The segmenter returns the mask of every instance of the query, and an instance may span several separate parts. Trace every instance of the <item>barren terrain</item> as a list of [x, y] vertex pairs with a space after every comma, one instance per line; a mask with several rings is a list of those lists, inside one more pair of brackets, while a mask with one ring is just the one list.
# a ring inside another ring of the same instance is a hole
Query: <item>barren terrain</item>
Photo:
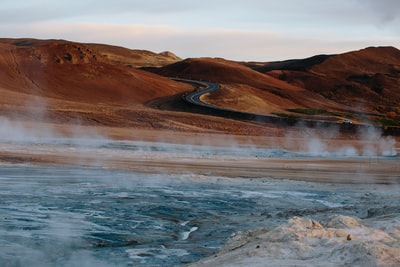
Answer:
[[2, 97], [0, 101], [0, 114], [13, 120], [85, 125], [158, 130], [162, 129], [189, 132], [212, 132], [256, 136], [274, 134], [299, 130], [287, 127], [283, 132], [280, 125], [240, 120], [218, 114], [211, 110], [201, 111], [183, 101], [181, 95], [194, 89], [190, 84], [174, 81], [169, 77], [176, 77], [215, 82], [221, 85], [221, 89], [201, 97], [203, 101], [223, 108], [293, 120], [310, 120], [340, 124], [346, 118], [357, 124], [366, 124], [381, 127], [390, 134], [397, 132], [399, 97], [398, 69], [400, 52], [394, 48], [370, 48], [341, 55], [323, 57], [319, 60], [304, 59], [278, 63], [244, 63], [212, 58], [182, 59], [169, 52], [157, 54], [149, 51], [133, 50], [108, 45], [74, 43], [61, 40], [0, 39], [0, 90]]
[[[321, 55], [306, 59], [277, 62], [237, 62], [216, 58], [182, 59], [170, 52], [156, 53], [106, 45], [77, 43], [62, 40], [0, 39], [0, 165], [5, 166], [40, 166], [124, 171], [131, 173], [184, 176], [193, 175], [199, 179], [275, 179], [314, 183], [325, 192], [330, 185], [350, 186], [357, 192], [357, 185], [367, 191], [380, 186], [380, 195], [400, 182], [399, 156], [400, 72], [400, 51], [393, 47], [373, 47], [338, 55]], [[389, 209], [383, 216], [394, 219], [390, 223], [382, 217], [362, 221], [352, 217], [323, 218], [321, 222], [290, 216], [287, 222], [273, 229], [263, 229], [232, 235], [227, 246], [219, 253], [217, 258], [201, 261], [197, 266], [243, 264], [258, 266], [249, 260], [254, 257], [259, 263], [266, 259], [277, 264], [296, 264], [299, 259], [310, 259], [307, 263], [316, 264], [334, 259], [338, 263], [352, 263], [345, 251], [350, 249], [343, 237], [344, 233], [356, 236], [357, 254], [361, 258], [367, 254], [379, 266], [399, 263], [399, 237], [393, 221], [398, 222], [398, 210]], [[170, 78], [179, 78], [212, 82], [222, 86], [218, 90], [202, 95], [203, 107], [185, 101], [185, 96], [194, 90], [202, 90], [195, 83], [178, 81]], [[334, 245], [336, 254], [330, 258], [299, 249], [298, 240], [305, 246]], [[372, 247], [367, 246], [368, 240], [387, 235]], [[283, 255], [294, 250], [297, 256], [285, 262]], [[376, 200], [380, 206], [391, 203], [385, 196]], [[272, 258], [279, 249], [280, 257]], [[221, 109], [209, 108], [208, 103]], [[267, 248], [272, 241], [276, 247]], [[260, 252], [253, 251], [254, 245]]]

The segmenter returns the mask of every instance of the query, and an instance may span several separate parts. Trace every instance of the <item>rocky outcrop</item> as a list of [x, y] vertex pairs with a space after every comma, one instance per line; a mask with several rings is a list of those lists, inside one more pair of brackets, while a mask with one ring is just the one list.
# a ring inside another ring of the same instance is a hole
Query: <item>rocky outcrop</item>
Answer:
[[332, 217], [325, 222], [319, 222], [306, 218], [294, 217], [281, 225], [271, 230], [263, 229], [245, 232], [238, 232], [231, 236], [227, 244], [218, 254], [213, 257], [205, 259], [190, 266], [400, 266], [400, 214], [392, 214], [370, 222], [367, 220], [363, 221], [357, 218], [339, 215]]

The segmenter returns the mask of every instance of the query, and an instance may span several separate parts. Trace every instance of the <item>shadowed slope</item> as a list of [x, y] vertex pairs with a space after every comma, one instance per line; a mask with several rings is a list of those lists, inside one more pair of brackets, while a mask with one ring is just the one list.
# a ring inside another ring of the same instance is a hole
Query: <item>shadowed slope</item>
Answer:
[[281, 61], [271, 62], [264, 64], [260, 66], [260, 64], [253, 64], [249, 63], [245, 64], [260, 72], [265, 72], [278, 69], [281, 70], [295, 70], [304, 71], [308, 70], [314, 66], [320, 64], [330, 57], [329, 55], [318, 55], [304, 59], [297, 59]]
[[311, 68], [301, 70], [286, 68], [267, 68], [272, 66], [267, 64], [267, 65], [259, 70], [269, 70], [266, 73], [297, 86], [302, 87], [308, 90], [322, 95], [326, 98], [345, 105], [357, 107], [360, 111], [369, 112], [387, 113], [390, 112], [400, 113], [400, 50], [393, 47], [370, 47], [362, 50], [331, 56], [330, 56], [323, 61], [310, 67]]

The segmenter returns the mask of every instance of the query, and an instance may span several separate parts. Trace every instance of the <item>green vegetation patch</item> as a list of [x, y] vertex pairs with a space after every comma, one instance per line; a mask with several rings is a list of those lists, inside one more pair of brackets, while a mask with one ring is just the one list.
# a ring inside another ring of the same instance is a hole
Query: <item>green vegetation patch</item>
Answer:
[[377, 118], [379, 119], [375, 119], [374, 122], [376, 124], [384, 127], [389, 126], [400, 126], [400, 121], [398, 120], [389, 119], [383, 118]]
[[287, 111], [295, 113], [303, 114], [308, 115], [313, 115], [326, 114], [330, 113], [326, 110], [324, 109], [313, 109], [301, 108], [297, 108], [295, 109], [287, 109]]
[[272, 114], [283, 118], [294, 119], [298, 119], [302, 117], [291, 114], [277, 112], [273, 112]]

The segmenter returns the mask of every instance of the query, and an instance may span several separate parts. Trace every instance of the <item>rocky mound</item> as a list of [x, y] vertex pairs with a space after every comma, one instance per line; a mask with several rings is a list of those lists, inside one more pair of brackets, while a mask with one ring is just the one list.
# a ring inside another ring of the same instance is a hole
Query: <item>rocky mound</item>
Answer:
[[332, 266], [400, 266], [400, 235], [398, 227], [400, 217], [397, 213], [381, 218], [372, 223], [367, 220], [363, 221], [352, 217], [338, 215], [331, 218], [326, 222], [322, 223], [306, 218], [294, 217], [287, 222], [271, 230], [265, 229], [260, 229], [253, 231], [235, 233], [230, 239], [227, 245], [216, 256], [202, 260], [189, 266], [314, 266], [324, 266], [328, 264]]

